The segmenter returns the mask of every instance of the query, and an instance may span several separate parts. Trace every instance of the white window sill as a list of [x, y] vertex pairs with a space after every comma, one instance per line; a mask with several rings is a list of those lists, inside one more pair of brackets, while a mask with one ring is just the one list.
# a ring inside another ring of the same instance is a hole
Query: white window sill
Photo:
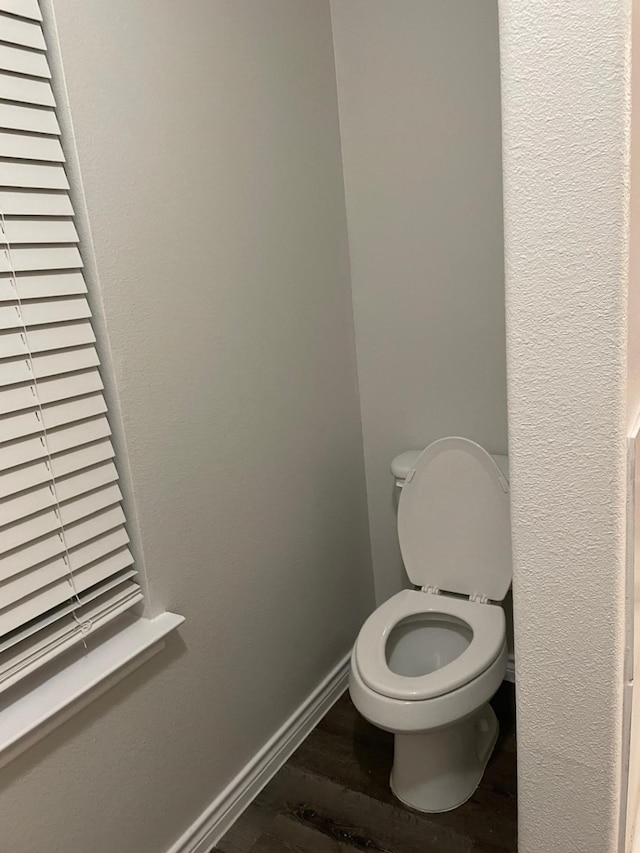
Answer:
[[17, 756], [165, 647], [164, 638], [184, 621], [184, 617], [171, 613], [164, 613], [152, 619], [128, 617], [129, 624], [105, 638], [87, 651], [82, 650], [64, 666], [52, 672], [40, 682], [30, 680], [30, 688], [17, 696], [6, 696], [7, 703], [0, 708], [0, 768]]

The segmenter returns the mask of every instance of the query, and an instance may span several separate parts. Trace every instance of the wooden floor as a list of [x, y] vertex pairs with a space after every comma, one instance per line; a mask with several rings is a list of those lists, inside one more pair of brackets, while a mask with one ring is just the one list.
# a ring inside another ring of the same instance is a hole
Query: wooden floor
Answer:
[[373, 727], [357, 714], [346, 693], [337, 703], [220, 842], [216, 850], [225, 853], [352, 853], [359, 850], [374, 853], [512, 853], [516, 852], [516, 750], [514, 726], [514, 698], [512, 685], [505, 683], [492, 702], [501, 724], [500, 738], [479, 789], [467, 803], [452, 812], [434, 815], [416, 813], [400, 804], [392, 795], [388, 783], [392, 760], [392, 736]]

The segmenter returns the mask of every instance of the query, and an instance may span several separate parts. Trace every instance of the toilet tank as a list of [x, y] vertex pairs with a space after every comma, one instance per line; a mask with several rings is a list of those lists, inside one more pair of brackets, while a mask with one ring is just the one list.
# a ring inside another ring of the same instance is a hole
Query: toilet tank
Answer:
[[[391, 464], [391, 470], [395, 478], [397, 486], [402, 487], [408, 474], [415, 465], [417, 459], [423, 450], [410, 450], [402, 453], [395, 457]], [[506, 480], [509, 481], [509, 473], [508, 456], [499, 454], [490, 454], [500, 469]]]

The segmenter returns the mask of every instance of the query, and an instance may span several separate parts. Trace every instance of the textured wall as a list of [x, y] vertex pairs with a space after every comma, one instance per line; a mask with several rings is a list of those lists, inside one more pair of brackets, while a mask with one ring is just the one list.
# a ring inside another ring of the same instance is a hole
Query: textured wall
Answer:
[[443, 435], [465, 435], [495, 452], [507, 452], [504, 317], [499, 50], [496, 0], [331, 0], [336, 59], [368, 497], [377, 599], [384, 600], [406, 583], [398, 548], [390, 462], [399, 451], [422, 447]]
[[632, 46], [631, 87], [632, 109], [631, 113], [630, 208], [630, 278], [628, 312], [628, 411], [627, 419], [629, 428], [634, 427], [640, 415], [640, 0], [632, 0]]
[[[640, 417], [640, 1], [632, 0], [632, 62], [631, 93], [632, 101], [631, 124], [630, 275], [628, 310], [628, 355], [627, 422], [630, 433], [634, 432]], [[627, 840], [630, 841], [638, 822], [638, 810], [640, 806], [640, 697], [636, 696], [633, 705], [633, 716], [631, 728], [629, 789], [627, 823]], [[634, 601], [636, 614], [635, 618], [634, 685], [640, 685], [640, 481], [639, 469], [636, 491], [635, 548], [635, 560], [638, 565], [634, 580], [635, 590]], [[636, 834], [636, 850], [640, 849], [640, 837]], [[640, 461], [640, 447], [636, 447], [636, 458]]]
[[328, 2], [288, 0], [109, 0], [55, 0], [62, 52], [126, 430], [147, 568], [156, 600], [187, 617], [180, 640], [0, 773], [0, 849], [5, 853], [163, 853], [347, 651], [371, 605], [372, 596], [333, 55]]
[[619, 802], [623, 625], [628, 161], [629, 3], [624, 0], [560, 2], [553, 0], [501, 0], [501, 27], [505, 180], [507, 346], [517, 668], [520, 853], [613, 853], [617, 848]]

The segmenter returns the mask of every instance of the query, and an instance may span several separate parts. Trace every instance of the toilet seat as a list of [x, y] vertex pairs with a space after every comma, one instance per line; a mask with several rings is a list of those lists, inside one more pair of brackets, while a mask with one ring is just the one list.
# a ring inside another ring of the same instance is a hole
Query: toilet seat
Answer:
[[[500, 606], [474, 602], [421, 591], [403, 590], [379, 607], [367, 620], [360, 631], [355, 647], [355, 662], [363, 682], [375, 692], [391, 698], [406, 700], [425, 700], [448, 693], [471, 681], [488, 669], [501, 653], [505, 643], [505, 614]], [[449, 616], [459, 620], [472, 631], [472, 639], [461, 655], [441, 668], [422, 676], [410, 677], [394, 673], [387, 664], [386, 646], [391, 633], [398, 623], [407, 617], [429, 613]]]
[[433, 442], [421, 453], [408, 473], [401, 492], [398, 509], [398, 538], [405, 568], [412, 583], [423, 589], [427, 587], [491, 601], [502, 601], [510, 586], [512, 573], [509, 498], [509, 485], [495, 461], [486, 450], [468, 439], [456, 437], [447, 437]]

